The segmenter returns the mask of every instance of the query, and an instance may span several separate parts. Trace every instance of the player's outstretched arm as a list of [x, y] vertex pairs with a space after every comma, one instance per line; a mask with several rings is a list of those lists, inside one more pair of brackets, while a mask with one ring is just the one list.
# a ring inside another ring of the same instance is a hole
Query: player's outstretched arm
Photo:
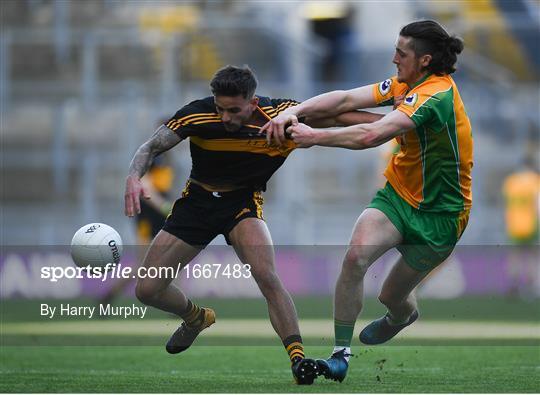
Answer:
[[[338, 115], [332, 118], [314, 119], [307, 118], [304, 122], [305, 124], [314, 128], [325, 128], [341, 126], [350, 126], [360, 124], [376, 122], [384, 117], [384, 114], [370, 112], [368, 111], [350, 111]], [[405, 95], [394, 96], [394, 104], [393, 109], [395, 110], [403, 101]]]
[[366, 123], [370, 123], [375, 122], [381, 119], [385, 115], [366, 111], [352, 111], [350, 112], [343, 113], [331, 118], [314, 119], [308, 118], [304, 121], [305, 124], [314, 128], [326, 128], [342, 126], [348, 126]]
[[146, 172], [150, 166], [154, 158], [159, 154], [170, 149], [179, 143], [181, 139], [177, 134], [164, 125], [161, 125], [154, 133], [151, 138], [139, 147], [134, 156], [131, 162], [128, 175], [126, 179], [125, 192], [125, 215], [131, 217], [140, 213], [140, 197], [142, 196], [146, 199], [150, 199], [150, 195], [141, 182], [141, 178]]
[[405, 132], [415, 127], [414, 122], [405, 114], [398, 110], [394, 110], [377, 121], [370, 124], [362, 124], [346, 127], [331, 131], [318, 129], [314, 129], [302, 123], [289, 127], [288, 131], [299, 148], [307, 148], [314, 145], [345, 148], [357, 150], [369, 148], [380, 145]]
[[297, 125], [299, 116], [314, 119], [333, 118], [340, 114], [364, 108], [373, 107], [376, 105], [372, 92], [372, 85], [362, 87], [349, 90], [342, 90], [334, 91], [322, 94], [309, 99], [296, 106], [290, 107], [271, 120], [261, 128], [261, 133], [266, 133], [266, 137], [269, 144], [274, 140], [275, 144], [282, 145], [285, 140], [285, 130], [288, 125]]

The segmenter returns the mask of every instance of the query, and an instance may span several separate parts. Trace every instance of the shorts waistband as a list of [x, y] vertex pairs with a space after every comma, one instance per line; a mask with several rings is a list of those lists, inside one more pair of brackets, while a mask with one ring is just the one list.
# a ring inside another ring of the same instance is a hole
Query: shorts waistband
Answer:
[[252, 195], [256, 190], [249, 188], [243, 188], [231, 191], [225, 192], [215, 192], [209, 191], [197, 184], [189, 181], [188, 189], [189, 193], [192, 193], [200, 195], [210, 196], [216, 198], [236, 197]]

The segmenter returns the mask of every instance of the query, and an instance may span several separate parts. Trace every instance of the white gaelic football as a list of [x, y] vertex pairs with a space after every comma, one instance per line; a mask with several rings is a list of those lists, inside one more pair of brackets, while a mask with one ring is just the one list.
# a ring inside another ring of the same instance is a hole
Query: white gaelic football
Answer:
[[80, 228], [73, 237], [71, 244], [71, 253], [73, 261], [77, 266], [86, 267], [89, 265], [93, 267], [104, 267], [108, 263], [112, 264], [120, 261], [123, 246], [121, 238], [117, 231], [112, 227], [102, 223], [90, 223]]

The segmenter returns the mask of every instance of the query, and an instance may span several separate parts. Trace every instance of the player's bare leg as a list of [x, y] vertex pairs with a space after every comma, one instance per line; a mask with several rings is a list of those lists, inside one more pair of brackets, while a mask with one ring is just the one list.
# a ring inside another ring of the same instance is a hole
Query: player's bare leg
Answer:
[[420, 272], [415, 270], [408, 265], [401, 256], [391, 270], [384, 282], [378, 298], [387, 308], [392, 320], [398, 323], [404, 323], [417, 309], [416, 298], [413, 291], [420, 282], [426, 277], [429, 272]]
[[386, 278], [379, 296], [379, 300], [387, 307], [388, 311], [386, 315], [372, 322], [363, 329], [360, 334], [360, 341], [366, 344], [380, 344], [386, 342], [392, 338], [403, 329], [415, 322], [418, 317], [418, 313], [415, 295], [413, 292], [416, 287], [427, 275], [430, 271], [420, 272], [412, 269], [401, 256]]
[[[181, 290], [172, 284], [173, 276], [160, 276], [156, 278], [138, 278], [136, 290], [136, 295], [143, 303], [180, 316], [184, 321], [167, 342], [166, 349], [169, 353], [175, 354], [188, 349], [201, 331], [215, 322], [215, 315], [212, 309], [201, 308], [190, 301]], [[150, 246], [144, 260], [143, 266], [147, 268], [152, 267], [163, 267], [177, 269], [187, 265], [201, 250], [188, 244], [167, 232], [162, 230], [157, 235]]]
[[299, 384], [311, 384], [317, 374], [315, 361], [304, 359], [304, 352], [298, 324], [296, 309], [290, 295], [284, 287], [275, 270], [273, 245], [269, 230], [263, 220], [255, 218], [246, 218], [237, 224], [229, 234], [230, 239], [241, 262], [250, 265], [252, 274], [267, 302], [270, 320], [274, 329], [282, 341], [290, 357], [295, 378]]
[[[161, 267], [172, 268], [175, 272], [179, 265], [183, 266], [189, 263], [201, 250], [192, 246], [165, 231], [161, 230], [156, 236], [149, 247], [143, 262], [142, 266], [146, 268], [153, 267], [157, 268]], [[146, 304], [174, 314], [179, 315], [183, 312], [187, 304], [187, 298], [180, 290], [171, 283], [173, 279], [172, 276], [160, 276], [157, 278], [139, 278], [137, 281], [136, 292], [137, 298]]]
[[275, 331], [283, 339], [291, 335], [299, 333], [298, 321], [295, 307], [289, 294], [284, 287], [275, 270], [274, 259], [274, 250], [270, 234], [264, 221], [256, 218], [247, 218], [240, 222], [230, 233], [230, 239], [237, 254], [242, 263], [250, 265], [252, 274], [268, 304], [270, 320]]
[[367, 208], [360, 216], [355, 224], [349, 245], [336, 286], [334, 306], [334, 315], [337, 320], [348, 322], [355, 322], [363, 306], [363, 279], [368, 269], [374, 261], [387, 251], [401, 243], [403, 237], [385, 214], [375, 208]]
[[367, 208], [359, 217], [353, 230], [350, 243], [342, 265], [342, 269], [336, 284], [334, 306], [335, 347], [332, 357], [327, 360], [318, 360], [319, 367], [323, 375], [327, 378], [339, 381], [343, 381], [347, 372], [350, 353], [350, 346], [356, 320], [363, 307], [363, 283], [365, 274], [372, 263], [384, 253], [402, 242], [402, 236], [385, 214], [375, 208]]

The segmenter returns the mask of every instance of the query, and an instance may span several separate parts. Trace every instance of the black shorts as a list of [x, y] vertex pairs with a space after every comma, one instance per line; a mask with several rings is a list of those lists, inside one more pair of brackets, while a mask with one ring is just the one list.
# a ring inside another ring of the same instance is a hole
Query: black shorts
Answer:
[[210, 192], [198, 185], [188, 181], [180, 199], [175, 202], [173, 208], [162, 229], [191, 245], [202, 248], [206, 247], [215, 237], [222, 233], [226, 241], [230, 245], [229, 233], [240, 221], [246, 218], [256, 218], [263, 219], [263, 198], [261, 192], [248, 189], [242, 189], [229, 192]]

